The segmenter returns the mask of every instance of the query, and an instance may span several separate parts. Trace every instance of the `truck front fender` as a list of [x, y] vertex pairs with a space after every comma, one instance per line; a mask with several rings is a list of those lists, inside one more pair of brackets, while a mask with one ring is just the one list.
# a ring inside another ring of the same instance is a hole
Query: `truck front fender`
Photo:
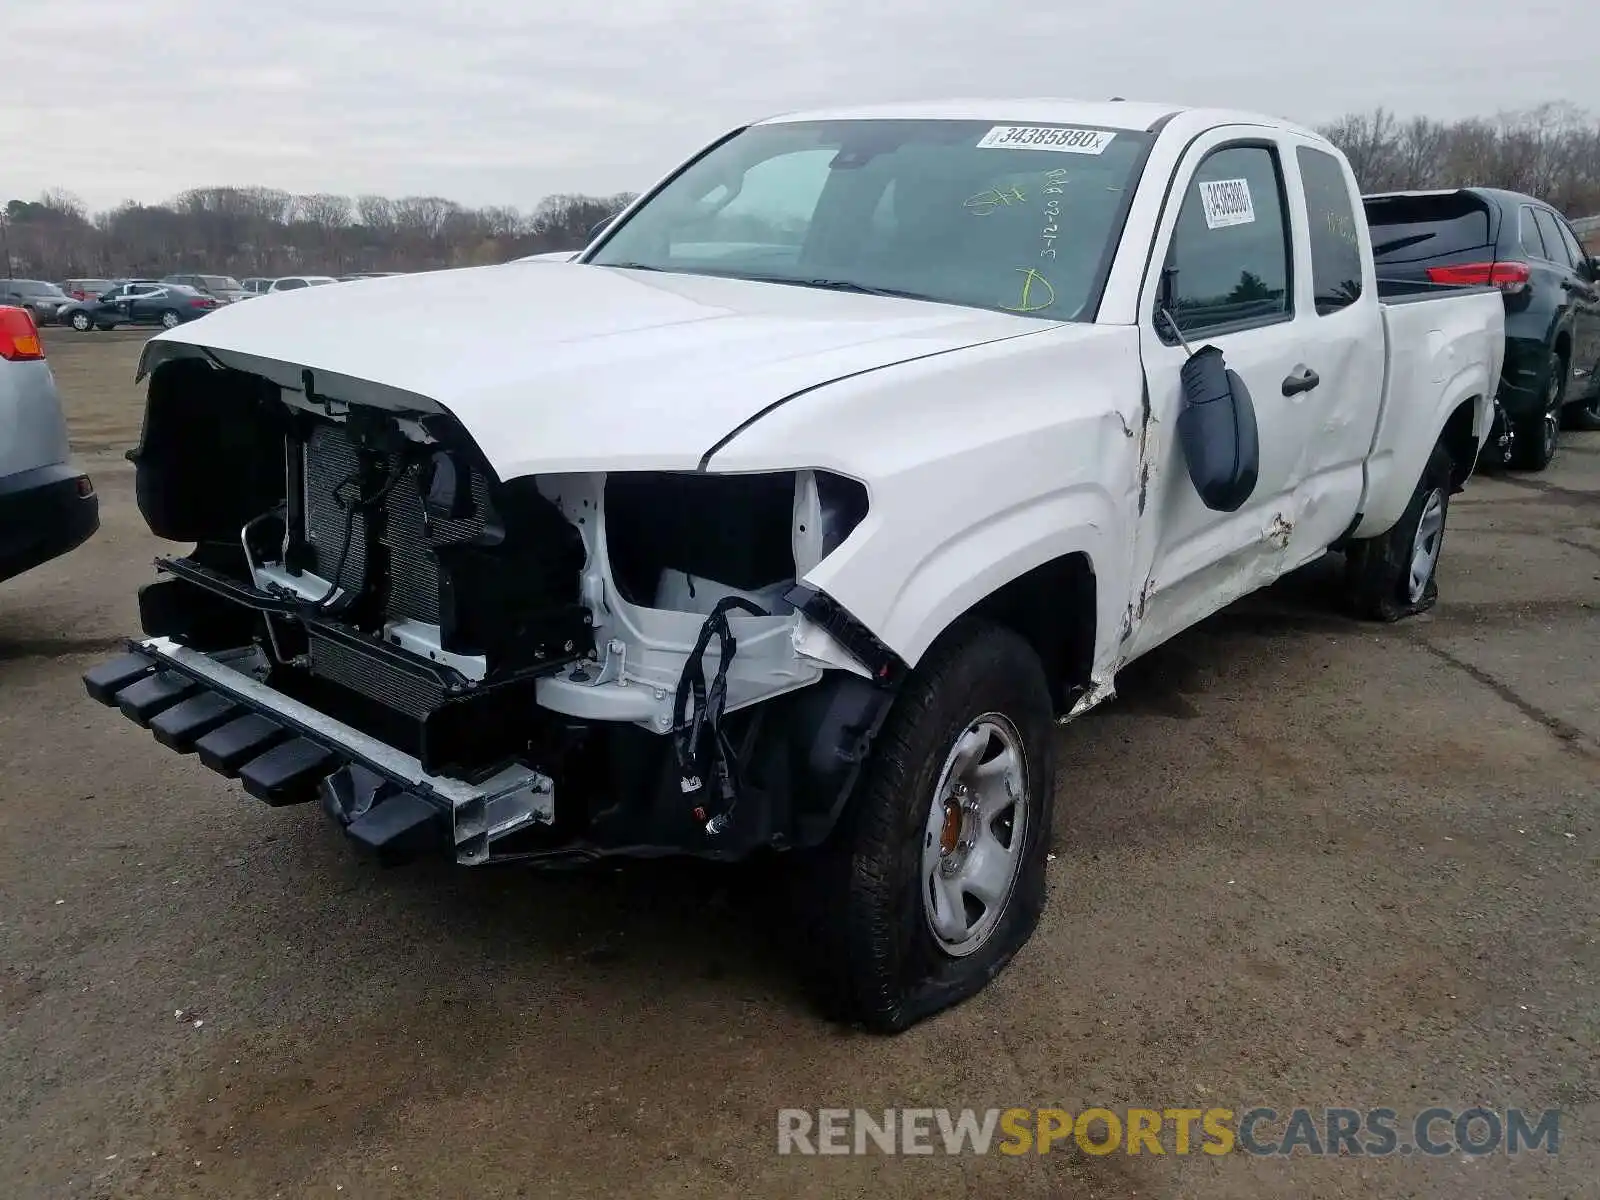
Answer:
[[[1085, 483], [1040, 494], [969, 525], [940, 529], [922, 526], [923, 539], [908, 539], [880, 516], [869, 517], [844, 545], [806, 577], [806, 582], [831, 596], [909, 664], [914, 665], [936, 638], [956, 620], [1011, 583], [1052, 561], [1076, 554], [1086, 558], [1097, 582], [1095, 624], [1097, 631], [1116, 630], [1120, 619], [1128, 568], [1128, 532], [1117, 501], [1098, 485]], [[1095, 673], [1110, 666], [1115, 643], [1103, 637], [1096, 640]]]

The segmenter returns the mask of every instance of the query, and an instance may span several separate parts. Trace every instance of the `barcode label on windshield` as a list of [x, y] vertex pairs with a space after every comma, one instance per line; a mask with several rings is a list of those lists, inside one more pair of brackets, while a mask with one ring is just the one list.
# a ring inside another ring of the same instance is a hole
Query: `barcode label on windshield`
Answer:
[[1096, 155], [1101, 154], [1114, 139], [1114, 133], [1108, 131], [1065, 127], [1038, 127], [1001, 125], [991, 128], [977, 144], [978, 148], [1028, 149]]

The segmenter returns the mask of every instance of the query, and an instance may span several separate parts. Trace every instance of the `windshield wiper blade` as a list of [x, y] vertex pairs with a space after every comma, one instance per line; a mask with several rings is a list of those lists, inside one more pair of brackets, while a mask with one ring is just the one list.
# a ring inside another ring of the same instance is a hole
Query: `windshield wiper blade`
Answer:
[[948, 303], [948, 301], [922, 293], [910, 290], [880, 287], [842, 279], [819, 278], [807, 280], [801, 279], [786, 280], [773, 278], [773, 282], [790, 282], [802, 286], [825, 289], [846, 291], [870, 295], [921, 300], [940, 303]]
[[592, 264], [622, 269], [659, 272], [666, 271], [667, 268], [636, 262], [609, 262]]
[[1436, 233], [1426, 232], [1402, 237], [1375, 244], [1373, 248], [1373, 255], [1389, 253], [1417, 244], [1435, 237]]

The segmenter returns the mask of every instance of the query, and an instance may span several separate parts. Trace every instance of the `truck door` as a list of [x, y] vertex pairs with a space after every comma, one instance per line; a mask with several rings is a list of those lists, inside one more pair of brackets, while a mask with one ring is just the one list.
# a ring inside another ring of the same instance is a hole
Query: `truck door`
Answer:
[[[1140, 298], [1140, 344], [1150, 408], [1143, 434], [1144, 458], [1123, 658], [1132, 657], [1276, 576], [1291, 534], [1292, 500], [1302, 474], [1305, 399], [1321, 387], [1304, 355], [1304, 326], [1315, 317], [1297, 299], [1295, 284], [1304, 266], [1296, 244], [1304, 240], [1291, 213], [1284, 139], [1256, 127], [1226, 127], [1206, 133], [1188, 148], [1169, 187]], [[1192, 349], [1215, 344], [1252, 394], [1259, 436], [1260, 466], [1256, 489], [1236, 512], [1207, 509], [1191, 481], [1175, 429], [1181, 406], [1180, 370], [1189, 355], [1161, 312], [1164, 307]]]
[[1326, 145], [1303, 137], [1286, 134], [1283, 141], [1294, 149], [1286, 164], [1291, 181], [1291, 205], [1304, 240], [1302, 258], [1309, 268], [1298, 273], [1295, 289], [1297, 307], [1303, 314], [1304, 357], [1321, 381], [1315, 389], [1290, 398], [1274, 396], [1272, 402], [1286, 406], [1300, 452], [1287, 570], [1317, 556], [1347, 530], [1362, 500], [1369, 457], [1383, 402], [1385, 338], [1365, 220], [1354, 175]]

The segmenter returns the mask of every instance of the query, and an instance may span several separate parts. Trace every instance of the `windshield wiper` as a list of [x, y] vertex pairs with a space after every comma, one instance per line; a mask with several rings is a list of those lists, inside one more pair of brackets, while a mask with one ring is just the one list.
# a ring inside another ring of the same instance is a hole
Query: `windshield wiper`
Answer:
[[1435, 237], [1437, 233], [1429, 232], [1401, 237], [1375, 244], [1373, 248], [1374, 256], [1392, 252], [1417, 244]]
[[607, 262], [591, 264], [594, 265], [607, 266], [620, 269], [661, 272], [669, 269], [637, 262]]
[[803, 279], [792, 279], [776, 277], [755, 277], [768, 281], [822, 289], [846, 291], [862, 294], [898, 298], [903, 298], [949, 304], [948, 300], [911, 290], [888, 288], [865, 284], [851, 280], [825, 278]]

